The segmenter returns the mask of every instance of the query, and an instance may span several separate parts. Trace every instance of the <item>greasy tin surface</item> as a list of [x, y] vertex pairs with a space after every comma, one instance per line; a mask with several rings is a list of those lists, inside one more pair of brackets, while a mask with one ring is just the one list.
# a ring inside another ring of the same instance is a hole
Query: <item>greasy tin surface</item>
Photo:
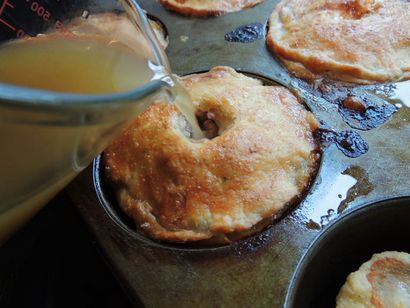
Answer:
[[[118, 278], [130, 295], [138, 304], [138, 299], [148, 307], [223, 307], [227, 306], [248, 307], [281, 307], [292, 274], [298, 262], [311, 242], [320, 235], [324, 225], [340, 216], [338, 210], [344, 213], [369, 203], [388, 198], [410, 195], [409, 175], [410, 109], [402, 107], [388, 122], [373, 130], [359, 132], [371, 147], [366, 154], [357, 158], [347, 158], [333, 145], [325, 149], [319, 173], [306, 199], [287, 216], [261, 234], [230, 246], [207, 249], [194, 249], [187, 247], [158, 244], [120, 227], [106, 213], [100, 204], [94, 189], [91, 168], [82, 173], [68, 188], [70, 195], [94, 234], [102, 251]], [[297, 91], [318, 118], [326, 122], [328, 126], [337, 130], [351, 129], [342, 119], [337, 110], [337, 104], [331, 103], [303, 89], [300, 83], [290, 78], [266, 48], [264, 38], [248, 44], [231, 43], [224, 40], [224, 35], [241, 25], [257, 22], [265, 24], [277, 1], [267, 0], [256, 7], [239, 12], [207, 19], [183, 17], [165, 10], [157, 1], [141, 0], [140, 4], [152, 15], [160, 19], [168, 28], [170, 43], [167, 53], [175, 74], [187, 74], [206, 70], [217, 65], [227, 65], [241, 71], [255, 74], [278, 82]], [[354, 90], [361, 93], [361, 88]]]

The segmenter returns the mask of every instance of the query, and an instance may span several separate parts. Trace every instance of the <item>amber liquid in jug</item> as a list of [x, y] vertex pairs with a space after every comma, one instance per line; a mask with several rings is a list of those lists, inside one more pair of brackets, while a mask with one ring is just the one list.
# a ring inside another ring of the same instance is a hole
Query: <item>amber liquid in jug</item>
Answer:
[[[122, 44], [102, 37], [70, 36], [63, 34], [51, 34], [4, 44], [0, 48], [0, 82], [35, 88], [62, 92], [92, 94], [103, 94], [126, 91], [144, 85], [153, 78], [154, 74], [147, 58]], [[64, 125], [50, 126], [27, 122], [18, 123], [2, 119], [0, 123], [0, 140], [2, 148], [0, 152], [0, 199], [0, 244], [32, 216], [76, 175], [82, 169], [76, 167], [76, 150], [88, 139], [83, 136], [96, 139], [108, 132], [112, 123], [101, 123], [83, 126], [70, 126]], [[189, 100], [177, 100], [189, 119], [194, 122], [193, 108]]]

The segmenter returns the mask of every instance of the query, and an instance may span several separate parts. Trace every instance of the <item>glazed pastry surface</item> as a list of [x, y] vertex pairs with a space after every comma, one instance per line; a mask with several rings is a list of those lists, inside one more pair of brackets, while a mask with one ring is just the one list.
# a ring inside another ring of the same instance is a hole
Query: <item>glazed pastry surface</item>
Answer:
[[104, 153], [109, 179], [115, 184], [119, 204], [126, 213], [135, 220], [138, 229], [154, 239], [179, 242], [193, 241], [214, 238], [228, 233], [246, 231], [265, 219], [282, 212], [287, 206], [304, 192], [316, 170], [319, 155], [313, 133], [318, 127], [318, 122], [288, 89], [280, 86], [265, 86], [258, 80], [250, 78], [227, 67], [216, 67], [208, 72], [179, 78], [182, 84], [190, 94], [206, 129], [212, 135], [211, 139], [193, 140], [189, 138], [189, 126], [175, 105], [158, 101], [140, 115], [120, 137]]
[[409, 253], [390, 251], [374, 254], [370, 260], [360, 266], [359, 270], [349, 275], [346, 282], [341, 289], [337, 297], [337, 307], [341, 308], [348, 307], [374, 307], [379, 308], [386, 307], [410, 307], [410, 257]]
[[410, 78], [410, 1], [398, 0], [322, 0], [315, 1], [307, 0], [283, 0], [275, 8], [269, 20], [269, 30], [267, 36], [267, 45], [279, 58], [292, 73], [299, 77], [306, 79], [328, 78], [353, 83], [366, 84], [405, 80]]
[[185, 15], [193, 15], [202, 16], [219, 15], [225, 13], [239, 11], [246, 8], [252, 7], [264, 1], [265, 0], [160, 0], [160, 3], [169, 9]]

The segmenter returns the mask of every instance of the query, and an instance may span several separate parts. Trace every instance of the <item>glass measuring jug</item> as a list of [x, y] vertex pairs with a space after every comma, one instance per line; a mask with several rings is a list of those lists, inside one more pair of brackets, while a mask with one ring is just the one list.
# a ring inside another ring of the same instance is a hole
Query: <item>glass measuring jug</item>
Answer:
[[[130, 120], [152, 102], [155, 96], [166, 95], [166, 89], [172, 82], [168, 74], [168, 64], [144, 13], [135, 1], [23, 0], [0, 0], [0, 158], [0, 243], [4, 241], [42, 207], [97, 155]], [[93, 17], [102, 17], [104, 22], [95, 24]]]

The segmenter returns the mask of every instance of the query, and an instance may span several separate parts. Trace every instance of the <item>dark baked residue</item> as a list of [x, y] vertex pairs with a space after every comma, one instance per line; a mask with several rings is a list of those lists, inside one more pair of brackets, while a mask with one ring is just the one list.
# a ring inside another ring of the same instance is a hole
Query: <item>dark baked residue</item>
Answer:
[[260, 23], [251, 23], [249, 24], [240, 26], [234, 30], [225, 34], [225, 40], [230, 42], [249, 43], [253, 42], [263, 37], [264, 35], [264, 26]]

